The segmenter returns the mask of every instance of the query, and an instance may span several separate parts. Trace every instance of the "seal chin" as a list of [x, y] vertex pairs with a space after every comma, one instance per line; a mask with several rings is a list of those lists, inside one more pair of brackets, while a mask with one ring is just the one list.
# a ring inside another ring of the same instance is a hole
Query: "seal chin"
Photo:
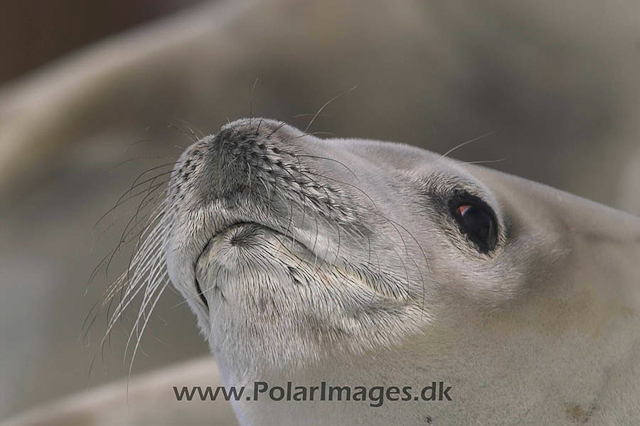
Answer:
[[[224, 287], [228, 285], [224, 283], [232, 277], [242, 276], [256, 264], [262, 265], [262, 273], [256, 276], [251, 276], [246, 279], [252, 281], [268, 281], [274, 270], [286, 268], [290, 273], [296, 263], [307, 262], [316, 257], [310, 249], [295, 238], [294, 234], [290, 231], [280, 231], [261, 223], [243, 221], [235, 223], [214, 234], [200, 253], [195, 262], [195, 278], [197, 290], [204, 304], [209, 307], [209, 298], [219, 296], [224, 297], [225, 291], [235, 291]], [[210, 271], [213, 267], [219, 272], [213, 278]], [[228, 279], [220, 281], [220, 272]], [[288, 255], [286, 262], [282, 256], [282, 251]], [[208, 287], [214, 290], [213, 292], [207, 291]]]

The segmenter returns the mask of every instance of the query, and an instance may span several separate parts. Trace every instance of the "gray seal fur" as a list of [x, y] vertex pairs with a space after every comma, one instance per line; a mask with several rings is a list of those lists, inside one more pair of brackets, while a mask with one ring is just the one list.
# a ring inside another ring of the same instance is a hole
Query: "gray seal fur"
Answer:
[[[218, 363], [225, 384], [252, 387], [254, 382], [318, 384], [323, 381], [338, 386], [412, 386], [415, 390], [441, 380], [452, 387], [453, 401], [426, 403], [422, 401], [387, 402], [380, 410], [356, 402], [237, 402], [232, 404], [241, 424], [516, 424], [627, 424], [640, 416], [639, 357], [638, 344], [640, 221], [635, 217], [539, 184], [401, 144], [359, 139], [320, 139], [280, 122], [256, 118], [236, 121], [189, 147], [177, 162], [170, 182], [157, 244], [163, 246], [170, 279], [187, 300]], [[497, 227], [495, 248], [481, 252], [450, 216], [449, 200], [461, 194], [479, 199], [493, 212]]]

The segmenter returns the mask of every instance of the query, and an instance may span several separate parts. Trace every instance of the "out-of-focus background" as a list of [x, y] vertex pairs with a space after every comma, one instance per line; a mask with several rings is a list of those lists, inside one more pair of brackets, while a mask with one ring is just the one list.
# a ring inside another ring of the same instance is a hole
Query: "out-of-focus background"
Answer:
[[[104, 350], [100, 349], [107, 312], [101, 314], [88, 334], [89, 344], [80, 338], [85, 320], [109, 283], [127, 268], [131, 245], [114, 258], [106, 277], [104, 267], [87, 288], [91, 273], [118, 243], [128, 220], [135, 214], [140, 198], [124, 204], [95, 225], [141, 173], [154, 167], [166, 171], [195, 134], [213, 133], [228, 120], [250, 115], [280, 119], [303, 128], [318, 109], [336, 95], [350, 91], [326, 107], [311, 129], [325, 135], [381, 139], [409, 143], [442, 153], [470, 139], [485, 135], [450, 155], [539, 181], [636, 214], [640, 211], [637, 186], [640, 181], [640, 4], [632, 1], [510, 1], [334, 0], [303, 2], [293, 0], [213, 1], [186, 0], [89, 2], [75, 0], [12, 2], [0, 0], [0, 325], [0, 420], [27, 408], [128, 375], [130, 358], [124, 352], [132, 321], [127, 319], [113, 332]], [[167, 291], [152, 318], [133, 368], [133, 375], [208, 352], [190, 312], [177, 295]]]
[[0, 83], [5, 83], [66, 54], [116, 33], [183, 9], [187, 6], [201, 3], [203, 0], [114, 0], [107, 2], [90, 2], [79, 0], [65, 0], [53, 2], [37, 0], [29, 0], [18, 2], [5, 0], [0, 3], [0, 51], [3, 55], [0, 59]]

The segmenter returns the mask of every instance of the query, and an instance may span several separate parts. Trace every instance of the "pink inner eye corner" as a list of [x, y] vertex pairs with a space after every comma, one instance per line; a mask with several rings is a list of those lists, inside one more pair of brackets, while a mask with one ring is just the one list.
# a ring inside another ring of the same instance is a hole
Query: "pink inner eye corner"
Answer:
[[472, 207], [469, 205], [460, 205], [455, 210], [457, 215], [463, 216], [468, 209]]

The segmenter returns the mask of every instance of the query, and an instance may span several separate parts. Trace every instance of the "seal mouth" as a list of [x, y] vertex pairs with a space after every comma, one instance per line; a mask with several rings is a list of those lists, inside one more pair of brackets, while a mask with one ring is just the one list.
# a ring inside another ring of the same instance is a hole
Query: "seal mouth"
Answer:
[[[261, 223], [252, 221], [240, 220], [242, 221], [233, 222], [219, 229], [209, 237], [205, 245], [199, 252], [195, 259], [194, 268], [200, 263], [202, 257], [206, 255], [212, 249], [212, 245], [218, 242], [222, 239], [226, 239], [226, 244], [244, 249], [250, 249], [253, 245], [255, 248], [256, 241], [252, 239], [261, 231], [265, 231], [270, 234], [280, 236], [282, 244], [286, 244], [285, 240], [290, 242], [298, 248], [298, 256], [302, 256], [303, 251], [308, 255], [313, 256], [314, 251], [308, 248], [308, 246], [295, 237], [293, 229], [288, 229], [284, 232], [268, 225]], [[195, 288], [200, 299], [206, 308], [209, 309], [209, 304], [204, 294], [203, 289], [198, 279], [198, 274], [194, 273]], [[294, 246], [290, 252], [293, 253]]]
[[[211, 243], [220, 237], [231, 234], [235, 231], [239, 231], [231, 237], [230, 242], [233, 245], [238, 245], [242, 238], [251, 234], [255, 231], [261, 229], [284, 237], [286, 234], [281, 231], [262, 223], [251, 221], [236, 221], [218, 230], [208, 239], [207, 243], [198, 257], [199, 258], [203, 253], [207, 251]], [[285, 233], [290, 234], [292, 230], [289, 230]]]
[[[194, 268], [196, 268], [201, 259], [210, 249], [211, 245], [215, 242], [218, 237], [223, 236], [237, 229], [246, 228], [248, 227], [259, 228], [257, 227], [268, 228], [255, 222], [245, 221], [237, 221], [239, 222], [234, 222], [220, 229], [213, 233], [195, 259]], [[197, 273], [194, 273], [195, 288], [200, 299], [207, 309], [209, 309], [209, 304], [206, 298], [202, 287], [198, 279]]]
[[206, 243], [198, 253], [195, 259], [195, 265], [199, 264], [201, 257], [210, 251], [212, 244], [223, 238], [228, 238], [228, 243], [233, 246], [246, 248], [251, 246], [248, 241], [255, 236], [257, 231], [261, 230], [279, 237], [283, 239], [281, 243], [285, 244], [285, 240], [290, 242], [308, 254], [313, 255], [314, 251], [297, 236], [293, 226], [285, 230], [280, 230], [266, 224], [254, 221], [240, 220], [229, 224], [217, 230], [208, 238]]
[[235, 230], [239, 230], [246, 227], [263, 228], [271, 230], [273, 232], [278, 232], [270, 228], [256, 222], [246, 221], [237, 221], [239, 222], [234, 222], [218, 230], [211, 235], [207, 240], [206, 244], [203, 246], [198, 255], [195, 262], [197, 264], [202, 256], [209, 251], [211, 245], [220, 237], [227, 235]]
[[219, 229], [208, 238], [206, 243], [198, 253], [195, 259], [195, 266], [199, 263], [201, 258], [210, 251], [212, 245], [224, 239], [226, 244], [235, 247], [249, 250], [260, 244], [260, 240], [255, 238], [261, 231], [276, 237], [282, 245], [286, 245], [290, 253], [296, 253], [300, 258], [313, 257], [318, 257], [316, 244], [314, 244], [314, 249], [310, 248], [309, 241], [304, 239], [303, 235], [299, 234], [293, 225], [286, 229], [281, 229], [259, 222], [243, 220], [231, 223]]
[[256, 222], [246, 221], [239, 221], [231, 224], [225, 227], [214, 233], [208, 241], [207, 246], [211, 243], [211, 241], [222, 235], [227, 234], [233, 230], [249, 226], [265, 228], [269, 228], [263, 225]]

